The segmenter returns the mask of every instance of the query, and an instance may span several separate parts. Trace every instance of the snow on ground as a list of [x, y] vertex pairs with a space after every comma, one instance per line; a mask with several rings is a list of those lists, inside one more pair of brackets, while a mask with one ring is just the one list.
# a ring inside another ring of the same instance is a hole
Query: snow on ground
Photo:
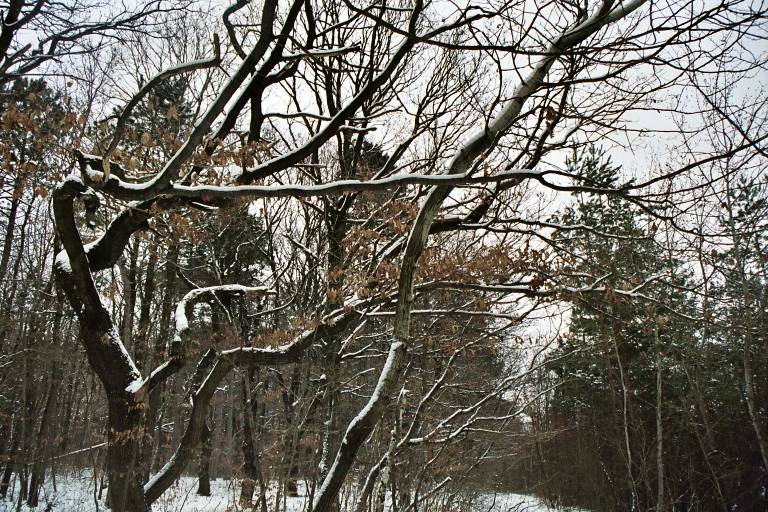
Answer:
[[482, 499], [482, 507], [477, 511], [494, 512], [588, 512], [581, 509], [571, 508], [558, 508], [550, 507], [534, 496], [508, 493], [500, 493], [495, 495], [485, 495]]
[[[197, 479], [192, 477], [183, 477], [166, 492], [152, 507], [153, 512], [234, 512], [243, 510], [237, 505], [239, 489], [238, 481], [218, 479], [211, 481], [211, 497], [197, 496]], [[33, 509], [23, 505], [20, 510], [26, 512], [104, 512], [108, 510], [105, 505], [106, 488], [101, 499], [97, 501], [97, 492], [94, 492], [94, 482], [90, 470], [57, 476], [54, 490], [54, 482], [49, 478], [41, 494], [38, 507]], [[483, 495], [473, 506], [472, 512], [557, 512], [566, 510], [547, 507], [534, 497], [519, 494], [500, 493]], [[287, 497], [279, 509], [283, 512], [304, 512], [306, 496], [299, 497]], [[18, 495], [10, 493], [7, 499], [0, 501], [0, 512], [17, 511]], [[274, 497], [270, 497], [270, 511], [274, 509]], [[579, 512], [574, 509], [569, 509], [573, 512]]]

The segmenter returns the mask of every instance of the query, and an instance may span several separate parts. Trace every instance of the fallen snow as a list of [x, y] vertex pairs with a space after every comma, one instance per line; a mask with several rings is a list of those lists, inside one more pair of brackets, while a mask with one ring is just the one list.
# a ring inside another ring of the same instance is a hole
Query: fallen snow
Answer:
[[[216, 479], [211, 481], [211, 497], [197, 496], [197, 478], [183, 477], [152, 505], [153, 512], [225, 512], [233, 510], [243, 510], [237, 506], [239, 494], [239, 481], [233, 480]], [[99, 512], [107, 510], [105, 503], [106, 487], [102, 493], [102, 500], [95, 502], [94, 481], [91, 470], [84, 470], [56, 476], [56, 490], [49, 476], [40, 496], [40, 505], [36, 508], [30, 508], [25, 505], [19, 509], [26, 512], [41, 512], [46, 510], [68, 512]], [[472, 507], [473, 510], [488, 512], [559, 512], [567, 509], [549, 508], [534, 497], [508, 493], [482, 494]], [[305, 493], [300, 485], [300, 497], [285, 497], [285, 507], [281, 505], [280, 510], [286, 512], [301, 512], [305, 510]], [[15, 487], [6, 500], [0, 501], [0, 512], [10, 512], [16, 510], [18, 496]], [[267, 494], [271, 511], [274, 504], [274, 488]], [[389, 507], [385, 507], [385, 512], [389, 512]], [[572, 508], [570, 512], [579, 512]], [[13, 485], [18, 483], [14, 478]]]
[[72, 274], [72, 270], [69, 257], [65, 250], [62, 249], [57, 255], [55, 259], [55, 267], [60, 270], [68, 274]]

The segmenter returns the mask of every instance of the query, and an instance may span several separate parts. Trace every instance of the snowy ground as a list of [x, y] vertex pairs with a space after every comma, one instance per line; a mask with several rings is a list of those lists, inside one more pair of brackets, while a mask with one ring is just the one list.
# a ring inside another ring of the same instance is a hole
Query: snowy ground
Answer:
[[[215, 480], [211, 482], [212, 497], [205, 497], [196, 495], [197, 479], [190, 477], [184, 477], [161, 497], [152, 507], [153, 512], [237, 512], [242, 510], [237, 504], [238, 488], [237, 481]], [[50, 480], [40, 496], [40, 504], [35, 510], [23, 505], [20, 510], [26, 512], [41, 512], [45, 511], [58, 512], [101, 512], [107, 510], [103, 499], [97, 501], [90, 471], [63, 476], [58, 476], [55, 491]], [[473, 512], [554, 512], [562, 510], [549, 508], [533, 497], [515, 494], [482, 495], [473, 507]], [[285, 498], [279, 509], [283, 512], [303, 512], [305, 508], [305, 497]], [[9, 495], [8, 499], [0, 502], [0, 512], [9, 512], [17, 510], [18, 497]], [[270, 511], [274, 505], [274, 497], [270, 502]]]

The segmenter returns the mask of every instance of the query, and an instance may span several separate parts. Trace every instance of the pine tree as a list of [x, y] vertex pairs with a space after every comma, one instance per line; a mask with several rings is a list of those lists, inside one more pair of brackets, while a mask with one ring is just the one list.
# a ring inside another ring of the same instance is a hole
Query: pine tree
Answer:
[[[595, 510], [648, 510], [656, 505], [657, 493], [653, 492], [661, 480], [653, 473], [663, 473], [663, 459], [657, 471], [651, 471], [654, 437], [660, 444], [669, 397], [657, 403], [657, 394], [662, 392], [662, 382], [680, 381], [669, 359], [675, 345], [690, 335], [671, 312], [685, 304], [685, 298], [672, 287], [657, 287], [655, 283], [669, 279], [678, 263], [668, 260], [654, 240], [655, 226], [620, 196], [607, 196], [581, 192], [575, 194], [574, 203], [551, 220], [564, 227], [555, 236], [575, 291], [567, 297], [571, 307], [571, 321], [568, 333], [560, 337], [558, 347], [549, 357], [557, 388], [553, 404], [556, 425], [569, 428], [560, 441], [550, 446], [552, 450], [570, 440], [580, 447], [580, 452], [564, 450], [559, 454], [549, 451], [551, 459], [559, 459], [565, 468], [577, 463], [602, 469], [586, 478], [565, 470], [557, 493], [588, 501], [580, 503]], [[568, 159], [569, 171], [586, 177], [586, 185], [596, 188], [617, 187], [622, 172], [601, 150], [592, 147]]]

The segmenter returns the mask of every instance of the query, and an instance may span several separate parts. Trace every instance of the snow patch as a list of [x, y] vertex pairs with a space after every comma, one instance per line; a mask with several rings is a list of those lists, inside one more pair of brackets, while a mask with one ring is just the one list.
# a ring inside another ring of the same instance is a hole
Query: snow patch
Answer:
[[107, 334], [111, 342], [115, 344], [120, 352], [123, 359], [130, 368], [130, 370], [132, 381], [129, 387], [134, 385], [137, 380], [141, 382], [141, 375], [133, 360], [127, 351], [115, 327], [113, 326]]
[[[196, 494], [198, 479], [186, 475], [172, 485], [152, 506], [152, 510], [159, 512], [224, 512], [228, 510], [241, 510], [238, 502], [241, 482], [235, 480], [215, 479], [211, 480], [211, 496], [200, 496]], [[41, 512], [47, 509], [56, 511], [79, 512], [93, 512], [107, 510], [104, 493], [101, 500], [95, 502], [94, 484], [98, 481], [90, 470], [77, 470], [56, 475], [56, 490], [49, 477], [41, 489], [40, 504], [37, 508], [32, 508], [23, 503], [20, 509], [25, 512]], [[535, 497], [526, 495], [506, 493], [482, 493], [473, 498], [474, 510], [481, 510], [487, 512], [555, 512], [568, 509], [547, 506]], [[302, 482], [299, 482], [299, 497], [285, 497], [285, 508], [280, 508], [285, 512], [301, 512], [307, 509], [307, 491]], [[16, 511], [19, 478], [14, 478], [9, 494], [16, 499], [0, 500], [0, 512]], [[268, 504], [272, 507], [276, 498], [277, 485], [273, 484], [268, 487], [267, 496]], [[389, 493], [383, 507], [384, 512], [391, 512], [391, 497]], [[578, 512], [577, 508], [570, 511]]]
[[81, 177], [76, 174], [70, 174], [55, 187], [58, 189], [62, 189], [67, 182], [72, 182], [81, 185], [85, 188], [85, 185]]
[[65, 250], [61, 250], [56, 256], [55, 261], [55, 268], [56, 268], [65, 273], [70, 274], [72, 273], [72, 270], [69, 257]]
[[143, 385], [145, 381], [140, 378], [133, 381], [125, 388], [126, 392], [133, 394], [139, 391], [139, 390]]

